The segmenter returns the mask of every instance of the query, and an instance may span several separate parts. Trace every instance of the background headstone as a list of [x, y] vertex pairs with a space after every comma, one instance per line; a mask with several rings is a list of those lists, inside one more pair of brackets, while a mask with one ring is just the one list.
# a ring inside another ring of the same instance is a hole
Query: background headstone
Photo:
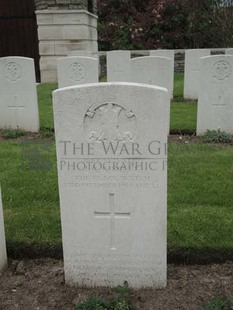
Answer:
[[56, 143], [57, 153], [63, 239], [64, 261], [66, 282], [70, 284], [76, 283], [89, 286], [111, 286], [122, 285], [126, 280], [131, 287], [166, 287], [166, 223], [167, 177], [166, 165], [167, 155], [166, 147], [167, 139], [167, 122], [169, 110], [169, 96], [167, 90], [158, 87], [128, 83], [101, 83], [58, 90], [53, 93]]
[[83, 57], [66, 57], [58, 59], [57, 64], [58, 80], [58, 84], [59, 88], [76, 85], [80, 84], [95, 83], [99, 82], [98, 62], [95, 58]]
[[107, 81], [110, 82], [129, 82], [130, 80], [131, 75], [130, 70], [130, 63], [131, 55], [130, 51], [117, 50], [115, 51], [111, 51], [107, 52]]
[[150, 52], [150, 56], [157, 56], [164, 57], [168, 58], [172, 60], [173, 76], [171, 82], [172, 82], [171, 87], [172, 91], [172, 95], [173, 97], [174, 81], [174, 69], [175, 55], [174, 50], [151, 50]]
[[226, 54], [229, 55], [233, 55], [233, 48], [228, 48], [230, 49], [226, 49]]
[[233, 55], [222, 55], [220, 56], [215, 56], [205, 57], [201, 59], [201, 65], [200, 88], [198, 104], [197, 131], [197, 135], [202, 135], [208, 130], [217, 130], [219, 129], [228, 133], [233, 134], [233, 63]]
[[144, 57], [138, 57], [131, 60], [131, 82], [150, 84], [151, 85], [156, 85], [168, 89], [171, 99], [173, 96], [173, 90], [172, 90], [174, 70], [172, 66], [172, 60], [168, 58], [162, 57], [157, 57], [148, 56]]
[[194, 100], [198, 99], [198, 93], [200, 85], [200, 60], [202, 57], [209, 56], [210, 54], [210, 50], [208, 49], [194, 49], [192, 50], [187, 50], [185, 53], [185, 63], [184, 84], [184, 98], [187, 99]]
[[0, 128], [13, 129], [20, 129], [33, 132], [39, 132], [39, 117], [36, 84], [34, 63], [33, 59], [21, 57], [4, 57], [0, 59]]
[[6, 250], [5, 233], [4, 224], [3, 211], [2, 204], [1, 187], [0, 189], [0, 274], [7, 266], [7, 255]]

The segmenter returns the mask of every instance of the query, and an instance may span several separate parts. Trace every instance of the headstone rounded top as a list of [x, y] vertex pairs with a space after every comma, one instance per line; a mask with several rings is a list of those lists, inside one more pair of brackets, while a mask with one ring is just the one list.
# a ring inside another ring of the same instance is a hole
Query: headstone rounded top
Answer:
[[74, 56], [70, 57], [65, 57], [57, 59], [58, 78], [58, 82], [59, 88], [71, 86], [71, 85], [84, 84], [98, 82], [98, 63], [97, 59], [93, 57], [79, 56]]
[[210, 53], [210, 49], [189, 49], [184, 52], [186, 53], [203, 53], [201, 52], [206, 53]]
[[93, 89], [93, 87], [100, 88], [106, 88], [114, 86], [116, 87], [123, 86], [135, 86], [144, 88], [153, 89], [164, 92], [168, 92], [168, 90], [166, 88], [154, 85], [140, 83], [126, 82], [107, 82], [105, 83], [93, 83], [77, 85], [66, 87], [60, 88], [53, 91], [53, 94], [60, 93], [58, 92], [71, 91], [77, 89], [86, 88], [91, 87], [89, 88]]
[[202, 64], [207, 64], [207, 63], [211, 65], [211, 69], [210, 76], [219, 81], [223, 81], [227, 79], [232, 75], [233, 71], [232, 61], [233, 59], [233, 55], [216, 55], [212, 56], [202, 57], [201, 60]]
[[162, 56], [143, 56], [141, 57], [137, 57], [132, 59], [132, 61], [147, 60], [148, 58], [148, 61], [154, 59], [154, 60], [157, 59], [157, 61], [161, 61], [165, 59], [169, 61], [169, 62], [173, 62], [172, 61], [170, 58]]

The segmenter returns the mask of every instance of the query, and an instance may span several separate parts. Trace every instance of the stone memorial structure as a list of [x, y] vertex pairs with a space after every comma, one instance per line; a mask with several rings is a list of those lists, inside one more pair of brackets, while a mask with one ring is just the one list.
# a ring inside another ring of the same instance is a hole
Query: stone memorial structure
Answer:
[[71, 56], [72, 58], [72, 56], [85, 57], [96, 58], [99, 62], [99, 59], [98, 52], [87, 51], [83, 50], [76, 50], [72, 51], [69, 51], [67, 54], [67, 56]]
[[190, 100], [194, 100], [198, 99], [198, 93], [200, 85], [200, 60], [201, 58], [206, 56], [210, 56], [210, 50], [208, 49], [194, 49], [192, 50], [187, 50], [185, 53], [185, 63], [184, 84], [184, 98]]
[[117, 50], [115, 51], [111, 51], [107, 52], [107, 81], [110, 82], [129, 82], [131, 79], [130, 65], [131, 55], [130, 51]]
[[92, 58], [92, 53], [91, 51], [79, 50], [75, 50], [73, 51], [69, 51], [67, 54], [67, 56], [75, 56], [88, 57]]
[[83, 57], [66, 57], [58, 59], [58, 84], [59, 88], [76, 85], [81, 84], [93, 83], [97, 83], [99, 78], [98, 67], [98, 62], [95, 58]]
[[208, 130], [219, 130], [224, 131], [230, 134], [233, 134], [233, 121], [232, 123], [233, 109], [233, 55], [222, 55], [220, 56], [215, 56], [205, 57], [201, 59], [201, 65], [200, 88], [198, 104], [197, 131], [197, 135], [203, 135]]
[[67, 284], [77, 284], [91, 286], [113, 286], [122, 285], [126, 280], [130, 287], [138, 288], [145, 287], [157, 287], [162, 288], [166, 286], [166, 216], [167, 194], [167, 123], [169, 111], [169, 95], [166, 89], [154, 86], [130, 83], [102, 83], [83, 85], [56, 90], [53, 94], [53, 99], [60, 196], [64, 259], [65, 276]]
[[7, 254], [6, 250], [5, 233], [4, 226], [3, 211], [2, 204], [1, 187], [0, 189], [0, 274], [7, 266]]
[[226, 49], [226, 54], [229, 55], [233, 55], [233, 48], [228, 48], [230, 49]]
[[147, 56], [143, 57], [138, 57], [131, 60], [131, 81], [137, 83], [143, 83], [152, 85], [156, 85], [168, 89], [169, 94], [171, 99], [173, 96], [173, 92], [172, 88], [173, 82], [173, 72], [174, 70], [172, 66], [172, 60], [168, 58], [162, 57], [158, 57]]
[[21, 57], [2, 57], [0, 60], [0, 129], [20, 129], [32, 132], [39, 132], [39, 117], [36, 84], [34, 63], [33, 59]]
[[174, 50], [151, 50], [150, 52], [150, 56], [156, 56], [168, 58], [172, 60], [173, 76], [171, 80], [172, 83], [170, 87], [171, 87], [172, 91], [172, 95], [173, 97], [174, 83], [174, 75], [175, 59], [175, 55]]
[[42, 83], [57, 82], [57, 59], [66, 56], [69, 51], [78, 50], [87, 50], [94, 52], [98, 52], [97, 31], [96, 0], [52, 0], [35, 0], [39, 3], [36, 3], [37, 10], [36, 12], [38, 29], [39, 47], [40, 59], [41, 81]]

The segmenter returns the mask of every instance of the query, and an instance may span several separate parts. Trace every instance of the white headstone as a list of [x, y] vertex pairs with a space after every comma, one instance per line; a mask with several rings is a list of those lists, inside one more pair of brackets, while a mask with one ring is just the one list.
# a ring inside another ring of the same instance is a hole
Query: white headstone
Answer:
[[233, 55], [233, 48], [228, 48], [230, 49], [226, 49], [226, 54], [229, 55]]
[[138, 57], [131, 60], [131, 82], [150, 84], [151, 85], [156, 85], [168, 89], [171, 99], [173, 96], [173, 92], [172, 88], [173, 82], [174, 70], [172, 66], [172, 60], [168, 58], [162, 57], [157, 57], [148, 56], [144, 57]]
[[76, 85], [80, 84], [95, 83], [99, 81], [98, 65], [98, 61], [94, 58], [84, 57], [65, 57], [63, 58], [58, 58], [57, 62], [58, 84], [59, 88]]
[[167, 155], [166, 147], [167, 139], [167, 122], [169, 110], [169, 96], [166, 89], [147, 85], [128, 83], [99, 83], [58, 90], [53, 93], [57, 153], [61, 210], [65, 275], [67, 283], [91, 286], [111, 286], [122, 285], [126, 280], [131, 287], [166, 287], [166, 223], [167, 177], [166, 165]]
[[111, 51], [107, 52], [107, 81], [110, 82], [129, 82], [131, 78], [130, 67], [130, 63], [131, 55], [130, 51], [117, 50], [115, 51]]
[[13, 129], [20, 129], [33, 132], [39, 132], [39, 117], [36, 84], [35, 75], [34, 60], [30, 58], [18, 57], [4, 57], [0, 59], [0, 128]]
[[1, 187], [0, 189], [0, 274], [7, 266], [7, 255], [6, 250], [5, 233], [4, 226], [3, 211], [2, 204]]
[[185, 53], [185, 63], [184, 84], [184, 98], [187, 99], [194, 100], [198, 99], [198, 93], [200, 85], [200, 60], [202, 57], [209, 56], [210, 54], [210, 50], [208, 49], [194, 49], [192, 50], [187, 50]]
[[172, 60], [173, 76], [171, 81], [172, 83], [171, 87], [172, 91], [172, 95], [173, 97], [174, 81], [174, 69], [175, 55], [174, 50], [151, 50], [150, 52], [150, 56], [156, 56], [168, 58]]
[[219, 129], [228, 133], [233, 134], [233, 56], [229, 55], [223, 55], [219, 56], [212, 56], [201, 58], [201, 65], [200, 88], [198, 104], [197, 133], [198, 135], [202, 135], [208, 130], [217, 130]]

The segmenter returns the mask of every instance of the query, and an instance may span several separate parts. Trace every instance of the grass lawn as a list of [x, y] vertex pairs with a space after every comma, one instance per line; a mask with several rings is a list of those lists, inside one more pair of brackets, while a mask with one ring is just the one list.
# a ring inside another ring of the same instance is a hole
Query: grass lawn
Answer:
[[[187, 145], [169, 144], [168, 197], [168, 246], [171, 251], [187, 251], [193, 253], [201, 250], [229, 252], [233, 250], [233, 193], [232, 189], [233, 169], [233, 148], [200, 144], [191, 144]], [[17, 141], [2, 141], [0, 151], [0, 178], [2, 186], [5, 217], [6, 235], [8, 246], [13, 247], [18, 244], [43, 246], [45, 244], [53, 246], [61, 246], [61, 235], [59, 205], [55, 151], [55, 145], [53, 141], [44, 140], [39, 142], [35, 141], [28, 143]], [[38, 161], [50, 162], [49, 167], [37, 169]]]
[[[233, 169], [233, 148], [229, 146], [218, 146], [203, 144], [177, 144], [171, 143], [169, 147], [168, 178], [168, 245], [170, 253], [182, 253], [182, 255], [203, 252], [216, 254], [233, 253], [233, 193], [232, 189]], [[0, 181], [2, 186], [7, 244], [10, 249], [19, 246], [35, 245], [39, 248], [45, 245], [57, 247], [61, 245], [61, 233], [58, 188], [56, 165], [55, 144], [53, 139], [44, 139], [40, 140], [0, 140]], [[175, 84], [174, 99], [171, 105], [171, 132], [195, 132], [196, 124], [197, 102], [183, 102], [183, 74], [177, 73], [175, 77]], [[41, 127], [42, 132], [50, 131], [53, 127], [52, 99], [51, 92], [57, 88], [57, 84], [43, 84], [38, 86], [38, 91]]]

